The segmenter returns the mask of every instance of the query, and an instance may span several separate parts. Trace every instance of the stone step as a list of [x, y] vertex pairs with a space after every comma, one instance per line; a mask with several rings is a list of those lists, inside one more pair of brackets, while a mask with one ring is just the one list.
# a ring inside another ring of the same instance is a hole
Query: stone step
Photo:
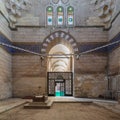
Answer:
[[50, 109], [51, 105], [52, 107], [53, 101], [49, 100], [46, 101], [42, 103], [43, 102], [35, 102], [29, 103], [24, 105], [24, 108], [29, 109]]

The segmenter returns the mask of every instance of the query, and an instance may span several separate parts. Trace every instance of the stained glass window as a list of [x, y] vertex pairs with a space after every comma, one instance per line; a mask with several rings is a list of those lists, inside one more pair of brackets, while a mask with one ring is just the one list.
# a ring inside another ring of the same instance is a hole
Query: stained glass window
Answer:
[[[61, 26], [65, 25], [65, 22], [67, 26], [73, 26], [74, 24], [74, 8], [71, 6], [67, 7], [67, 10], [65, 15], [63, 6], [58, 6], [56, 10], [56, 14], [53, 13], [53, 7], [52, 6], [48, 6], [46, 9], [46, 22], [48, 26], [51, 26], [56, 25]], [[57, 22], [54, 21], [55, 19], [56, 21]], [[56, 15], [56, 19], [55, 17]], [[56, 23], [53, 23], [54, 22]]]
[[53, 7], [49, 6], [47, 8], [47, 25], [51, 26], [52, 24], [53, 26]]
[[59, 25], [63, 25], [64, 23], [64, 13], [62, 5], [61, 7], [60, 5], [57, 9], [57, 24]]
[[70, 5], [67, 9], [67, 24], [70, 25], [74, 25], [74, 8], [71, 6]]

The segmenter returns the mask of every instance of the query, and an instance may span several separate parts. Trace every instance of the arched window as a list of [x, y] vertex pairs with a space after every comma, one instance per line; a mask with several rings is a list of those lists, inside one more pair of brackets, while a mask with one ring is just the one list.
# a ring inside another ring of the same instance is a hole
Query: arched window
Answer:
[[67, 24], [72, 26], [73, 24], [74, 26], [74, 8], [71, 6], [70, 5], [67, 9]]
[[47, 25], [52, 26], [53, 24], [53, 7], [52, 6], [48, 6], [46, 11], [47, 15]]
[[64, 23], [64, 10], [62, 6], [59, 6], [57, 9], [57, 24], [59, 25], [63, 25]]

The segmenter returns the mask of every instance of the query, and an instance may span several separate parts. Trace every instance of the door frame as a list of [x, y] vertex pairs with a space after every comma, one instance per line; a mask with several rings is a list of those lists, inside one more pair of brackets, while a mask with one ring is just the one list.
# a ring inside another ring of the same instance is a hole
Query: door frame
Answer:
[[[55, 82], [56, 78], [53, 77], [52, 79], [49, 79], [49, 75], [50, 73], [53, 74], [58, 74], [56, 73], [61, 74], [69, 74], [67, 73], [71, 74], [71, 80], [70, 78], [71, 82], [71, 87], [70, 85], [71, 89], [71, 94], [66, 94], [66, 79], [63, 78], [64, 84], [64, 93], [65, 91], [64, 96], [73, 96], [73, 72], [47, 72], [47, 95], [50, 96], [55, 96], [55, 88], [56, 80]], [[54, 88], [54, 91], [51, 95], [49, 92], [49, 82], [50, 80], [54, 81], [53, 86], [54, 84], [53, 90]]]

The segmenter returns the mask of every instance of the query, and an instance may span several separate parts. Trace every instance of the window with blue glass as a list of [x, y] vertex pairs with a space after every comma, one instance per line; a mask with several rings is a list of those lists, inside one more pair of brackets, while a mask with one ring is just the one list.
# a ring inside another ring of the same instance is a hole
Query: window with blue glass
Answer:
[[52, 6], [48, 6], [46, 12], [47, 10], [47, 24], [48, 26], [52, 26], [53, 24], [53, 7]]
[[72, 26], [74, 25], [74, 8], [71, 6], [70, 5], [67, 9], [67, 25]]
[[57, 24], [60, 26], [64, 24], [64, 10], [62, 6], [59, 6], [57, 9]]

